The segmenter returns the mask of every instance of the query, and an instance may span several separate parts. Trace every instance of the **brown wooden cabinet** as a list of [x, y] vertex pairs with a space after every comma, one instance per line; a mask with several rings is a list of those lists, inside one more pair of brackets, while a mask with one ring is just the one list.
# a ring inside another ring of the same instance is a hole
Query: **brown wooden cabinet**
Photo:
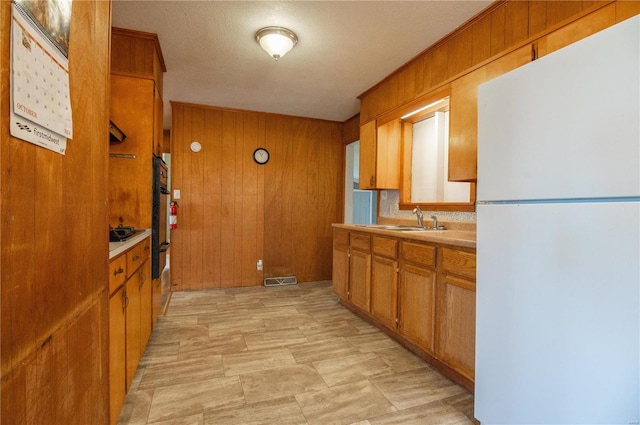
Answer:
[[448, 177], [449, 181], [477, 181], [477, 141], [478, 109], [477, 105], [478, 93], [478, 86], [485, 82], [525, 64], [531, 61], [533, 45], [527, 45], [451, 82], [450, 105], [449, 152]]
[[397, 119], [378, 126], [375, 120], [369, 122], [361, 126], [360, 132], [359, 189], [398, 189], [400, 184], [400, 156], [401, 134], [401, 121]]
[[333, 241], [332, 278], [333, 292], [339, 297], [344, 300], [348, 300], [349, 268], [349, 231], [338, 229], [334, 229], [333, 233], [334, 237]]
[[451, 83], [450, 106], [449, 148], [448, 181], [475, 181], [477, 176], [477, 86], [485, 81], [486, 72], [483, 67], [477, 70], [457, 79]]
[[472, 252], [448, 248], [440, 248], [439, 262], [438, 297], [439, 303], [438, 307], [437, 328], [438, 338], [436, 348], [437, 356], [469, 379], [474, 381], [475, 357], [475, 332], [476, 288], [475, 280], [476, 270], [476, 254]]
[[398, 321], [398, 282], [399, 264], [397, 259], [398, 251], [398, 241], [395, 239], [373, 236], [372, 241], [371, 297], [371, 314], [384, 325], [392, 329], [396, 329]]
[[611, 26], [616, 23], [616, 4], [611, 4], [585, 16], [579, 20], [569, 24], [541, 38], [535, 42], [535, 51], [534, 53], [536, 58], [542, 57]]
[[111, 104], [110, 113], [111, 119], [127, 136], [122, 143], [110, 145], [109, 180], [109, 223], [113, 228], [120, 224], [142, 228], [151, 228], [152, 178], [152, 165], [153, 155], [161, 156], [163, 144], [163, 111], [162, 90], [163, 74], [166, 70], [157, 35], [128, 29], [112, 28], [111, 68]]
[[146, 258], [142, 265], [126, 283], [126, 294], [128, 301], [126, 312], [126, 386], [128, 391], [138, 367], [140, 359], [143, 354], [151, 332], [151, 324], [152, 318], [151, 305], [152, 301], [150, 261]]
[[121, 408], [124, 403], [126, 395], [126, 384], [125, 380], [126, 372], [125, 329], [125, 314], [127, 302], [124, 287], [121, 285], [111, 296], [109, 300], [109, 350], [110, 354], [109, 358], [110, 378], [110, 424], [116, 424]]
[[400, 321], [400, 331], [403, 336], [427, 352], [433, 352], [434, 348], [435, 334], [436, 282], [435, 259], [436, 247], [431, 245], [415, 242], [401, 241], [400, 293], [399, 299]]
[[367, 234], [355, 233], [351, 233], [350, 238], [349, 269], [349, 301], [358, 308], [369, 313], [370, 309], [371, 273], [371, 236]]
[[141, 330], [140, 326], [141, 304], [141, 293], [139, 287], [139, 274], [136, 273], [135, 276], [127, 280], [125, 284], [125, 290], [127, 302], [126, 311], [125, 337], [126, 343], [126, 372], [125, 376], [126, 390], [129, 390], [140, 360], [139, 355], [141, 351]]
[[146, 238], [120, 255], [110, 260], [110, 276], [109, 321], [110, 383], [111, 424], [115, 424], [136, 371], [152, 330], [152, 313], [151, 270], [149, 253], [150, 239]]
[[402, 236], [388, 237], [365, 231], [352, 231], [342, 228], [334, 228], [333, 286], [342, 303], [363, 317], [375, 323], [410, 349], [440, 369], [458, 383], [473, 391], [475, 351], [475, 249], [451, 246], [410, 239]]

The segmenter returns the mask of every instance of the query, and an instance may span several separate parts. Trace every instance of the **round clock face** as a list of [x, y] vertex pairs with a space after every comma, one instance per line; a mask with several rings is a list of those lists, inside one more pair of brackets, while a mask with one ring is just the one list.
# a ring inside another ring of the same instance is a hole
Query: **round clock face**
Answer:
[[253, 158], [255, 162], [262, 165], [267, 163], [269, 161], [270, 155], [267, 149], [263, 148], [259, 148], [255, 150], [253, 154]]

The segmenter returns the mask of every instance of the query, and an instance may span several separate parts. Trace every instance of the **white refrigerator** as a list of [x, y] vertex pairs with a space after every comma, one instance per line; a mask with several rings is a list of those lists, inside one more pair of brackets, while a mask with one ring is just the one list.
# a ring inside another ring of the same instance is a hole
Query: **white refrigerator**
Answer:
[[483, 424], [638, 424], [640, 413], [640, 17], [635, 17], [544, 57], [478, 87], [477, 278], [477, 302], [475, 416]]

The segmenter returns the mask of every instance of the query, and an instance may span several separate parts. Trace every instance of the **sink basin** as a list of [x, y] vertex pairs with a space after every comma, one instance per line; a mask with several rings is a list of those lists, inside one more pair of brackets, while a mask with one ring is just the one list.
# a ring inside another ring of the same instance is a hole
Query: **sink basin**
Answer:
[[436, 231], [440, 232], [445, 230], [444, 229], [422, 228], [417, 226], [399, 225], [389, 225], [367, 224], [357, 225], [355, 226], [362, 227], [372, 228], [384, 230], [405, 231], [424, 231], [431, 232]]

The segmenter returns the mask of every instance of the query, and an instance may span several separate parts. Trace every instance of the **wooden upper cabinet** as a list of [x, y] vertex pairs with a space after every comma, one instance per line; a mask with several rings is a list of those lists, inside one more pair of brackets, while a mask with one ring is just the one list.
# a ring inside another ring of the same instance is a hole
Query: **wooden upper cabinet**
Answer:
[[359, 185], [360, 190], [371, 189], [398, 189], [400, 184], [400, 161], [401, 121], [397, 119], [378, 126], [376, 121], [371, 121], [361, 126], [360, 135], [360, 156]]
[[162, 96], [163, 76], [163, 72], [167, 72], [158, 37], [156, 34], [132, 30], [112, 27], [111, 50], [111, 72], [133, 75], [150, 78], [155, 81], [159, 91], [160, 96]]
[[456, 80], [451, 83], [450, 106], [449, 151], [449, 181], [476, 181], [477, 177], [477, 100], [478, 86], [483, 83], [525, 64], [531, 61], [532, 55], [532, 45], [526, 45]]
[[[616, 8], [617, 4], [610, 4], [571, 23], [539, 39], [536, 43], [536, 58], [541, 57], [551, 53], [589, 36], [613, 25], [616, 23]], [[631, 3], [640, 3], [640, 2], [628, 2]]]
[[109, 152], [116, 155], [109, 158], [109, 224], [114, 227], [120, 224], [144, 228], [151, 228], [152, 180], [152, 165], [153, 155], [162, 156], [164, 139], [163, 124], [162, 75], [166, 70], [157, 35], [148, 33], [117, 28], [112, 28], [111, 71], [111, 96], [110, 119], [127, 135], [123, 143], [110, 145]]
[[476, 181], [477, 177], [477, 86], [485, 81], [486, 69], [481, 68], [456, 80], [451, 83], [450, 108], [449, 148], [448, 181]]

